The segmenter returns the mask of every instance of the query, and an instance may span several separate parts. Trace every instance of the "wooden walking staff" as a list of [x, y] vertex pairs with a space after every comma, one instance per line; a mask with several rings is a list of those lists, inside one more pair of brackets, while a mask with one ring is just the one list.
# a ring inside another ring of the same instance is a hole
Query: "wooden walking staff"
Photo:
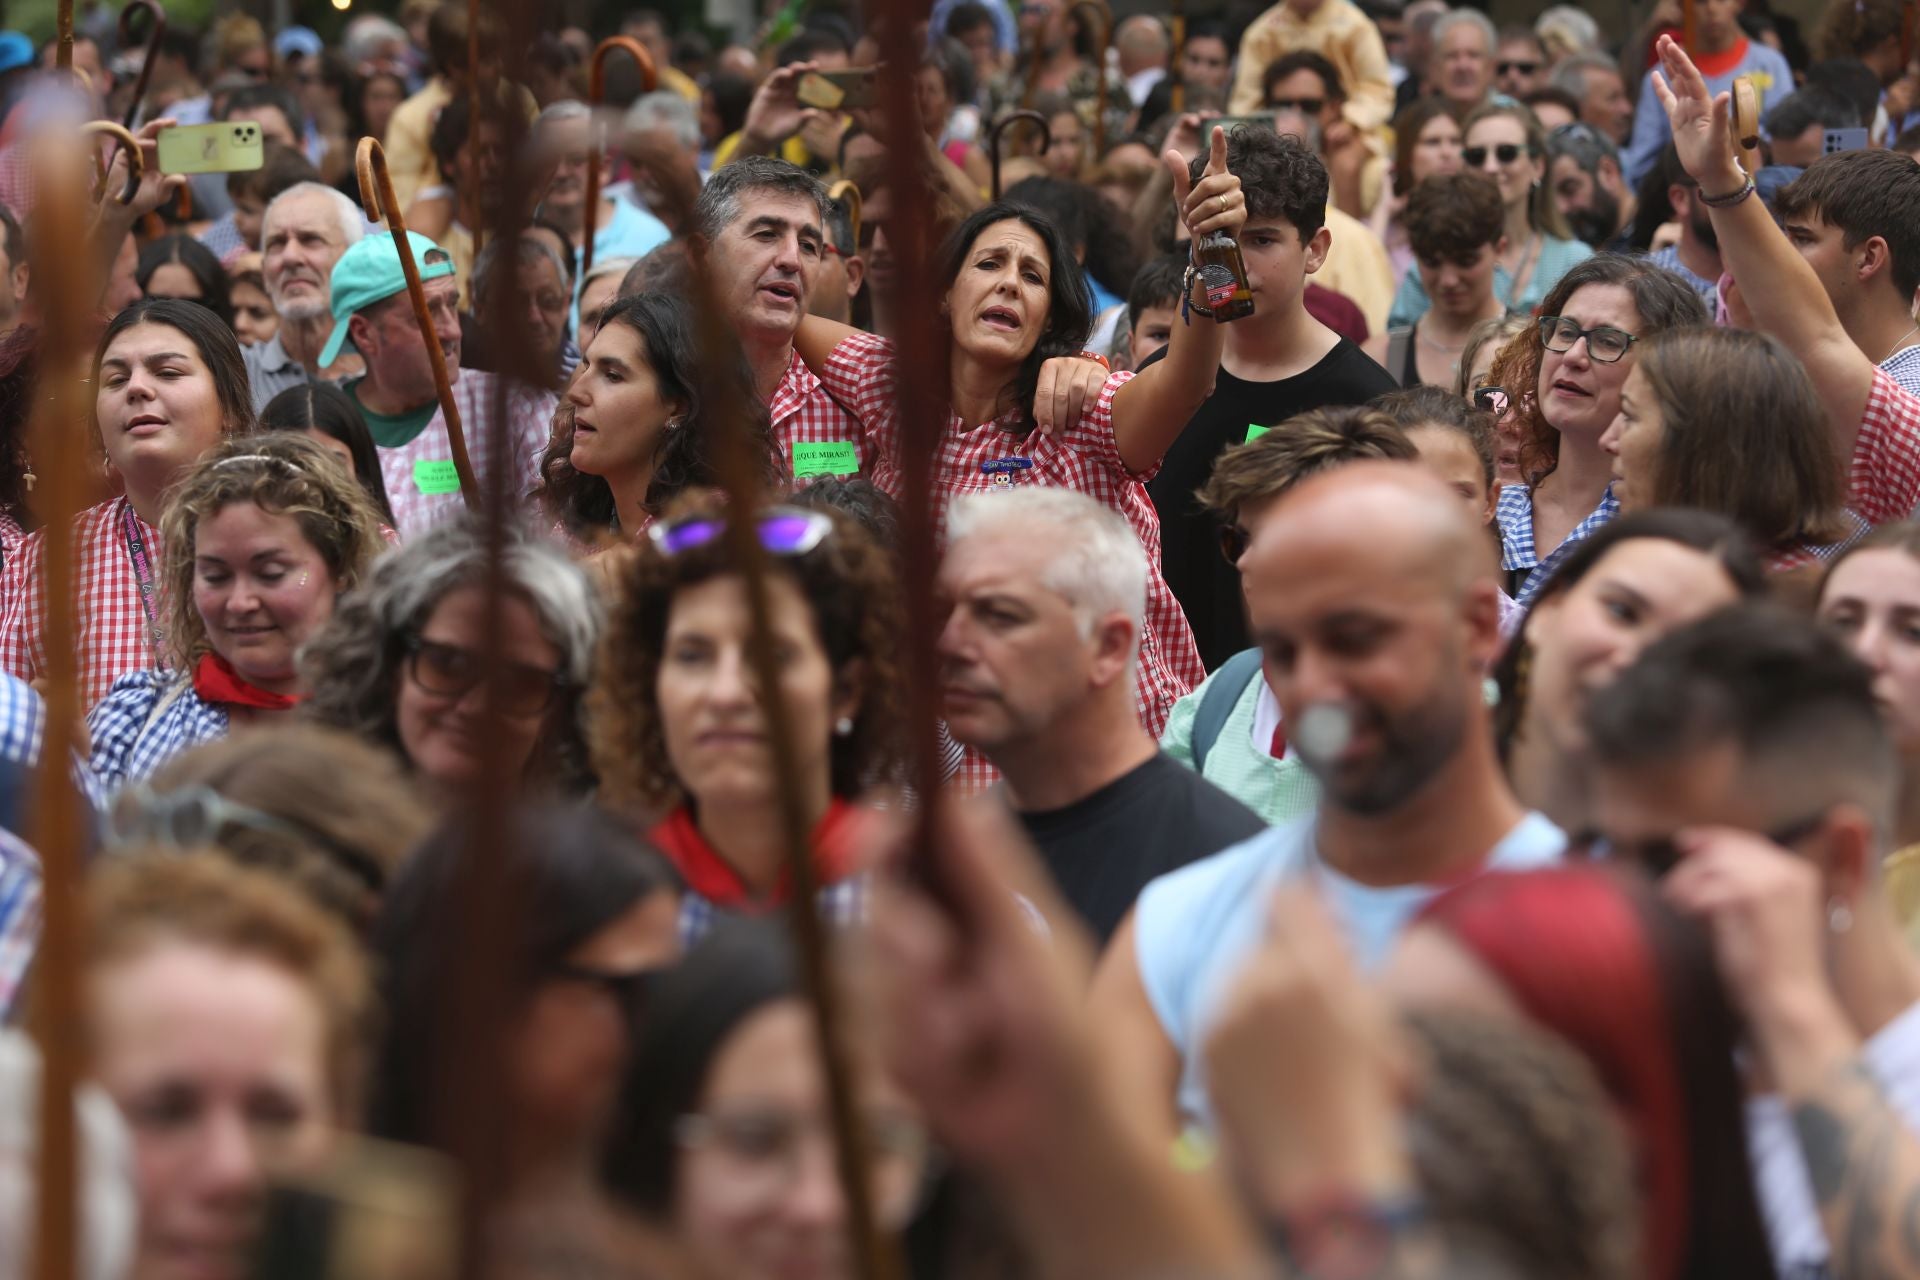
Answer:
[[1070, 15], [1085, 11], [1093, 15], [1097, 33], [1095, 41], [1095, 66], [1097, 78], [1096, 101], [1096, 117], [1094, 125], [1094, 155], [1096, 159], [1104, 155], [1106, 149], [1107, 115], [1109, 100], [1108, 64], [1114, 28], [1112, 12], [1106, 0], [1077, 0], [1069, 9]]
[[121, 124], [130, 131], [138, 119], [141, 105], [146, 93], [161, 41], [168, 26], [163, 7], [155, 0], [130, 0], [120, 11], [117, 28], [120, 43], [123, 49], [133, 45], [132, 20], [137, 13], [145, 12], [152, 20], [145, 42], [142, 62]]
[[463, 498], [468, 510], [480, 510], [480, 497], [445, 363], [444, 353], [430, 316], [422, 283], [380, 141], [371, 137], [362, 137], [356, 155], [356, 172], [364, 210], [370, 221], [380, 221], [383, 214], [396, 244], [416, 322], [428, 353]]
[[1009, 127], [1017, 122], [1026, 122], [1035, 126], [1040, 134], [1042, 154], [1051, 147], [1050, 127], [1045, 117], [1035, 110], [1021, 109], [1006, 114], [991, 127], [988, 137], [988, 146], [991, 174], [991, 197], [997, 201], [1002, 197], [1001, 164], [1002, 138]]
[[1696, 0], [1682, 0], [1682, 46], [1691, 58], [1696, 55], [1697, 44], [1697, 27]]
[[[865, 1122], [854, 1100], [842, 1002], [833, 975], [831, 940], [818, 908], [819, 883], [811, 855], [811, 829], [804, 802], [790, 711], [783, 697], [762, 698], [773, 760], [790, 893], [788, 916], [802, 983], [812, 1011], [829, 1108], [839, 1184], [847, 1207], [851, 1251], [857, 1280], [895, 1280], [898, 1262], [878, 1228], [867, 1170]], [[717, 304], [705, 262], [697, 254], [691, 258], [690, 284], [701, 358], [700, 397], [710, 420], [723, 428], [715, 466], [727, 499], [729, 552], [742, 569], [749, 603], [748, 655], [758, 689], [780, 688], [780, 669], [768, 588], [768, 554], [760, 543], [751, 516], [765, 503], [758, 444], [747, 429], [752, 417], [737, 400], [737, 383], [724, 372], [738, 359], [738, 339]], [[691, 225], [693, 193], [678, 183], [662, 182], [662, 193], [673, 201], [678, 225]], [[638, 164], [663, 163], [667, 159], [629, 136], [625, 154]]]
[[605, 60], [613, 51], [625, 51], [640, 68], [644, 92], [654, 92], [658, 83], [658, 72], [648, 51], [634, 37], [615, 35], [602, 40], [593, 53], [589, 71], [588, 106], [595, 115], [590, 115], [587, 182], [585, 196], [582, 255], [578, 278], [584, 280], [593, 265], [595, 225], [597, 218], [604, 147], [598, 137], [599, 125], [597, 113], [604, 98]]
[[40, 1280], [70, 1280], [77, 1275], [78, 1167], [73, 1094], [83, 1072], [80, 1038], [81, 909], [83, 828], [68, 766], [83, 709], [78, 680], [74, 540], [66, 534], [86, 501], [85, 382], [92, 300], [99, 296], [98, 263], [87, 242], [87, 146], [49, 139], [35, 145], [35, 225], [42, 230], [32, 241], [36, 295], [41, 301], [43, 358], [32, 428], [32, 453], [41, 482], [35, 498], [46, 529], [40, 561], [45, 575], [46, 717], [30, 839], [39, 854], [43, 889], [41, 936], [33, 970], [35, 1035], [41, 1056], [37, 1225], [33, 1274]]
[[1171, 110], [1176, 117], [1184, 111], [1185, 97], [1182, 64], [1186, 35], [1185, 0], [1172, 0], [1169, 21], [1171, 40], [1170, 76], [1171, 82], [1170, 96]]
[[58, 0], [56, 8], [56, 69], [71, 72], [73, 48], [73, 0]]
[[[127, 127], [111, 121], [95, 121], [81, 126], [79, 131], [85, 137], [104, 134], [114, 137], [125, 151], [130, 160], [128, 181], [119, 198], [121, 205], [130, 205], [136, 196], [145, 171], [144, 156], [137, 140]], [[110, 170], [110, 160], [96, 154], [97, 175], [103, 185]]]

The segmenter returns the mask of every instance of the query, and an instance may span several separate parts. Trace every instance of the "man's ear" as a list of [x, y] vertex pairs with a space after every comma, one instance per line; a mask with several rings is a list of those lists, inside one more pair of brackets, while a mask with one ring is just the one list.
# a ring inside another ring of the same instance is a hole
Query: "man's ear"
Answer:
[[864, 282], [865, 270], [864, 259], [856, 254], [842, 258], [846, 279], [846, 295], [850, 300], [858, 295]]
[[1305, 271], [1310, 275], [1319, 271], [1324, 264], [1331, 244], [1331, 230], [1324, 225], [1314, 233], [1305, 246]]
[[1137, 655], [1138, 630], [1130, 617], [1116, 611], [1096, 621], [1093, 638], [1095, 650], [1089, 678], [1095, 686], [1104, 688], [1129, 675], [1133, 670]]
[[1869, 238], [1855, 250], [1860, 256], [1856, 269], [1857, 279], [1864, 284], [1880, 273], [1891, 268], [1891, 251], [1884, 238], [1876, 235]]
[[1675, 220], [1682, 220], [1691, 212], [1692, 190], [1680, 184], [1673, 184], [1668, 187], [1669, 200], [1673, 209]]
[[364, 357], [370, 355], [378, 346], [376, 325], [362, 312], [355, 312], [347, 321], [348, 326], [347, 337], [352, 346]]

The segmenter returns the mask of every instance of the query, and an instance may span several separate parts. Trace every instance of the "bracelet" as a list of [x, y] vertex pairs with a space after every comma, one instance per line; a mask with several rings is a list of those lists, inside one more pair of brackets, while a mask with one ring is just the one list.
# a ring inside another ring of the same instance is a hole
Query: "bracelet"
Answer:
[[1423, 1203], [1415, 1196], [1400, 1196], [1377, 1199], [1335, 1192], [1297, 1209], [1284, 1212], [1270, 1223], [1269, 1238], [1280, 1255], [1298, 1273], [1338, 1280], [1374, 1275], [1404, 1234], [1424, 1224], [1426, 1217]]
[[1076, 358], [1098, 363], [1111, 374], [1111, 362], [1104, 356], [1091, 350], [1081, 350]]
[[1703, 189], [1698, 192], [1701, 203], [1711, 208], [1727, 208], [1736, 206], [1755, 194], [1756, 186], [1754, 179], [1751, 175], [1747, 175], [1743, 186], [1729, 194], [1718, 196], [1708, 195]]
[[1180, 314], [1183, 325], [1190, 325], [1191, 315], [1197, 314], [1211, 322], [1214, 318], [1212, 311], [1206, 308], [1194, 309], [1191, 304], [1191, 296], [1194, 286], [1201, 278], [1199, 268], [1190, 260], [1183, 275]]

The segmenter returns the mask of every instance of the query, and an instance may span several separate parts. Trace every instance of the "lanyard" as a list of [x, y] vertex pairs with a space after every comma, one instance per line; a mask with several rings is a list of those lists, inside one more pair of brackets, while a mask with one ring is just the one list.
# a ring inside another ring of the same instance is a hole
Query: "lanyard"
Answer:
[[147, 622], [150, 642], [157, 661], [163, 645], [163, 636], [157, 617], [152, 567], [139, 526], [138, 517], [129, 503], [124, 509], [123, 535]]

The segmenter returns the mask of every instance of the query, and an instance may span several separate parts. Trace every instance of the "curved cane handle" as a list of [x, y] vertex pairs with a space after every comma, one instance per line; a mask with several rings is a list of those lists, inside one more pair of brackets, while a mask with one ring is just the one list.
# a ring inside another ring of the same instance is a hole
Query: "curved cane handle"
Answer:
[[[114, 121], [100, 120], [81, 125], [79, 131], [83, 136], [106, 135], [114, 138], [129, 159], [129, 175], [127, 184], [119, 198], [120, 205], [132, 204], [145, 173], [145, 160], [139, 141], [128, 128]], [[104, 181], [110, 165], [110, 159], [96, 156], [98, 176]]]
[[[612, 52], [622, 51], [632, 58], [640, 70], [644, 92], [652, 93], [658, 87], [658, 70], [649, 51], [636, 38], [615, 34], [604, 39], [596, 46], [590, 62], [588, 100], [590, 109], [597, 109], [604, 99], [605, 61]], [[587, 183], [585, 197], [582, 256], [578, 277], [583, 278], [593, 265], [595, 233], [600, 195], [602, 155], [604, 148], [591, 133], [598, 121], [590, 116]]]
[[863, 213], [863, 198], [859, 187], [850, 179], [842, 179], [828, 189], [828, 200], [843, 202], [847, 206], [852, 242], [858, 253]]
[[1760, 140], [1760, 113], [1758, 92], [1748, 77], [1742, 76], [1735, 79], [1732, 87], [1729, 123], [1740, 161], [1749, 174], [1757, 172]]
[[1050, 148], [1052, 139], [1047, 119], [1038, 112], [1030, 109], [1022, 109], [1007, 114], [993, 125], [989, 132], [989, 155], [991, 170], [991, 191], [993, 200], [998, 200], [1002, 194], [1001, 171], [1001, 146], [1004, 133], [1014, 123], [1022, 121], [1032, 124], [1039, 130], [1043, 152]]

